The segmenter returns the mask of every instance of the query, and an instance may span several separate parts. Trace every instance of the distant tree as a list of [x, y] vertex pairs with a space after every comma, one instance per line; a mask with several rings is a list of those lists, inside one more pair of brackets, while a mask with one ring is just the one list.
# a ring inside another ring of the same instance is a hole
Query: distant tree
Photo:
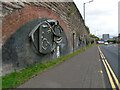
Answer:
[[99, 38], [97, 36], [90, 34], [90, 37], [95, 38]]
[[87, 29], [88, 34], [90, 34], [90, 30], [88, 26], [86, 26], [86, 31]]
[[108, 43], [113, 42], [111, 43], [116, 43], [118, 41], [116, 40], [107, 40]]

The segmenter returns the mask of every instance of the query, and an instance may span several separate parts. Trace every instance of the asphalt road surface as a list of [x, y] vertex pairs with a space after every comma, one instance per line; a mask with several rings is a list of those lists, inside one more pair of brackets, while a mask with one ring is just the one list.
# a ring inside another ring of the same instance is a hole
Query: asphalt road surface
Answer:
[[108, 61], [108, 62], [113, 70], [117, 77], [118, 79], [118, 46], [114, 44], [110, 44], [112, 45], [101, 45], [100, 48], [102, 51], [104, 55]]
[[97, 46], [92, 46], [86, 50], [76, 55], [62, 63], [55, 66], [41, 73], [40, 73], [35, 77], [26, 82], [22, 85], [17, 88], [104, 88], [106, 87], [104, 81], [104, 75], [103, 75], [101, 62], [99, 56], [99, 52]]
[[[119, 69], [120, 71], [119, 67], [120, 63], [118, 56], [119, 58], [119, 53], [118, 52], [120, 48], [117, 44], [109, 44], [107, 45], [100, 45], [100, 48], [109, 65], [111, 67], [109, 68], [108, 66], [107, 66], [110, 72], [111, 73], [108, 75], [108, 72], [107, 74], [105, 68], [103, 68], [104, 70], [102, 71], [106, 74], [104, 74], [105, 82], [106, 86], [111, 87], [113, 84], [110, 86], [110, 79], [111, 81], [112, 78], [114, 83], [117, 89], [118, 87], [117, 83], [116, 83], [118, 79], [118, 82], [120, 82], [119, 78], [120, 80], [120, 73]], [[113, 76], [112, 77], [111, 79], [108, 77], [109, 75]], [[112, 69], [113, 73], [112, 75], [112, 72], [110, 70], [110, 68]], [[114, 76], [116, 76], [117, 79], [116, 80], [116, 82]], [[120, 88], [120, 84], [119, 83], [119, 88]], [[102, 67], [104, 67], [103, 65]]]

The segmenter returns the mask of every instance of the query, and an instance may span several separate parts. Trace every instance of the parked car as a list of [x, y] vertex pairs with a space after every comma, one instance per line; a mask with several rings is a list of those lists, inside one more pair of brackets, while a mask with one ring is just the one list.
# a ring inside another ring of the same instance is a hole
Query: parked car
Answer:
[[113, 42], [109, 42], [109, 44], [113, 44]]
[[105, 42], [104, 45], [108, 45], [108, 42]]

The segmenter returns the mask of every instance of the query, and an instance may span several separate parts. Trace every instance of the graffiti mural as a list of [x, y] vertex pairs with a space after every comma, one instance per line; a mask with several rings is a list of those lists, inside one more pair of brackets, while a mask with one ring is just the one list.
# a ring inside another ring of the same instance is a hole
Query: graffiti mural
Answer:
[[6, 73], [7, 73], [6, 71], [10, 72], [14, 71], [14, 68], [19, 69], [35, 64], [40, 62], [44, 62], [56, 59], [57, 58], [65, 55], [68, 54], [70, 49], [68, 41], [66, 35], [64, 31], [57, 20], [54, 20], [46, 18], [39, 18], [32, 21], [28, 22], [22, 26], [13, 34], [7, 40], [2, 47], [2, 50], [3, 68], [5, 72]]
[[[61, 35], [63, 30], [59, 24], [59, 22], [55, 20], [48, 20], [44, 21], [39, 24], [33, 29], [29, 35], [29, 36], [31, 39], [34, 45], [34, 46], [39, 53], [43, 54], [47, 54], [53, 52], [54, 52], [56, 45], [57, 44], [61, 43], [62, 42], [62, 38]], [[35, 44], [34, 35], [37, 30], [38, 30], [38, 41], [37, 39], [38, 45]]]

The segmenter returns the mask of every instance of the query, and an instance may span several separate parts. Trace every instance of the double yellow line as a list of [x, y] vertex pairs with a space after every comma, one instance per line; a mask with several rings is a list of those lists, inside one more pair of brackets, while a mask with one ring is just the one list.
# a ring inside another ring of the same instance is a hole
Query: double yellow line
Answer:
[[[102, 59], [102, 61], [105, 67], [109, 80], [112, 88], [116, 88], [115, 84], [114, 84], [113, 80], [114, 78], [115, 82], [119, 89], [120, 90], [120, 84], [117, 78], [109, 64], [102, 52], [99, 46], [98, 47], [100, 54], [100, 55]], [[112, 74], [112, 76], [110, 75]], [[113, 78], [111, 77], [113, 76]], [[111, 71], [111, 74], [110, 73]]]

